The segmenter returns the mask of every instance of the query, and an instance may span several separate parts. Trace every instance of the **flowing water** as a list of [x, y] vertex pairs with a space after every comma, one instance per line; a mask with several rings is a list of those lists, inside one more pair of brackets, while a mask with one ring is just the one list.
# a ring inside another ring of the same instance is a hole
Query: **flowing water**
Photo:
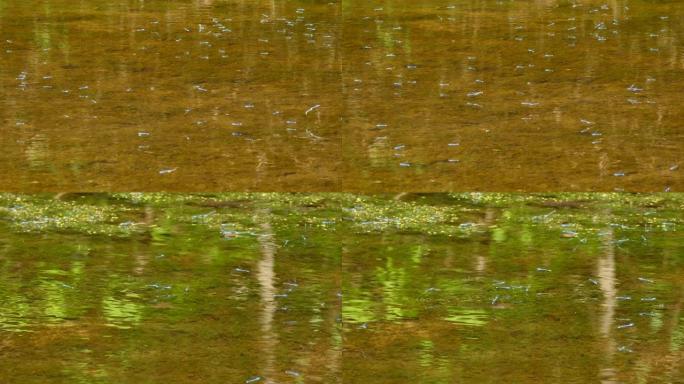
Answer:
[[174, 0], [128, 1], [0, 0], [0, 190], [9, 191], [355, 191], [359, 192], [418, 191], [682, 191], [684, 55], [684, 3], [678, 1], [612, 0], [565, 1], [421, 0], [352, 1], [348, 0]]
[[338, 194], [122, 194], [0, 195], [0, 378], [7, 383], [306, 383], [595, 383], [682, 383], [684, 376], [684, 195], [576, 194], [522, 195], [496, 194], [399, 194], [394, 196]]

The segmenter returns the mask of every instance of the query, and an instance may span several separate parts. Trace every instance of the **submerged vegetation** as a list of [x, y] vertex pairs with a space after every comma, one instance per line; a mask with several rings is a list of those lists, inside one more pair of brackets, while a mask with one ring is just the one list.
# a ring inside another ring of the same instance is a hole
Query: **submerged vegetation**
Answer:
[[332, 193], [304, 194], [255, 193], [191, 194], [157, 193], [120, 193], [115, 194], [0, 195], [0, 219], [17, 230], [32, 232], [49, 231], [65, 231], [122, 236], [130, 235], [164, 223], [205, 225], [209, 229], [220, 230], [230, 226], [236, 231], [249, 231], [256, 227], [255, 218], [266, 216], [273, 224], [312, 226], [332, 230], [338, 227], [350, 226], [357, 231], [367, 232], [397, 230], [428, 234], [455, 236], [466, 235], [472, 231], [487, 230], [489, 225], [481, 212], [483, 208], [501, 211], [499, 221], [552, 227], [566, 226], [581, 230], [599, 228], [608, 224], [619, 225], [623, 228], [643, 227], [649, 230], [671, 230], [684, 221], [681, 212], [684, 208], [684, 194], [573, 193], [535, 194], [463, 193], [438, 194], [361, 195]]

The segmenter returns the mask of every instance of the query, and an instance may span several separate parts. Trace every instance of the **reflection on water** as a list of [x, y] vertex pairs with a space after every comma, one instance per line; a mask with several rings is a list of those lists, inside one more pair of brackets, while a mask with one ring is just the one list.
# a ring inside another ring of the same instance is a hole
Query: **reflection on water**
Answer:
[[487, 321], [487, 315], [485, 311], [481, 310], [460, 310], [457, 308], [448, 308], [448, 316], [444, 317], [444, 320], [459, 324], [464, 325], [478, 326], [485, 325]]
[[[597, 273], [599, 285], [603, 294], [604, 302], [602, 303], [604, 311], [601, 318], [600, 331], [601, 335], [607, 339], [605, 346], [605, 354], [608, 365], [612, 363], [612, 359], [616, 349], [615, 340], [612, 336], [612, 329], [615, 325], [615, 320], [616, 298], [617, 294], [615, 277], [616, 273], [613, 230], [609, 228], [604, 235], [604, 242], [605, 252], [604, 256], [598, 260], [598, 273]], [[612, 368], [607, 368], [602, 369], [603, 382], [613, 383], [615, 373]]]
[[345, 194], [194, 194], [114, 194], [0, 195], [0, 375], [9, 382], [76, 382], [99, 383], [142, 382], [152, 377], [172, 383], [201, 382], [439, 383], [468, 382], [682, 382], [684, 354], [684, 244], [682, 235], [684, 195], [571, 194], [549, 195], [465, 194], [373, 196]]
[[[307, 208], [289, 207], [285, 198], [274, 197], [278, 204], [245, 195], [235, 196], [88, 195], [60, 194], [56, 196], [0, 196], [0, 350], [0, 376], [7, 382], [71, 382], [100, 383], [143, 382], [152, 377], [169, 382], [244, 382], [252, 379], [261, 382], [338, 382], [341, 331], [339, 327], [339, 259], [327, 232], [299, 225], [299, 217], [287, 218]], [[221, 228], [234, 227], [237, 234], [226, 236]]]
[[[270, 225], [267, 221], [261, 224], [262, 233], [259, 238], [260, 247], [263, 257], [257, 265], [258, 270], [257, 274], [257, 278], [261, 287], [260, 292], [260, 299], [262, 303], [262, 313], [260, 317], [262, 341], [266, 360], [263, 372], [267, 377], [273, 377], [274, 372], [273, 367], [275, 357], [273, 353], [277, 344], [277, 340], [273, 332], [273, 322], [276, 309], [274, 282], [276, 278], [274, 271], [274, 267], [276, 248], [273, 238], [274, 234]], [[270, 379], [266, 382], [272, 382]]]
[[[502, 196], [473, 194], [453, 197], [403, 195], [402, 199], [418, 204], [405, 219], [389, 207], [373, 211], [386, 219], [408, 220], [389, 228], [382, 221], [374, 229], [360, 223], [365, 232], [347, 241], [343, 260], [345, 341], [344, 382], [418, 382], [441, 383], [466, 382], [603, 382], [610, 383], [653, 382], [674, 383], [684, 379], [681, 331], [684, 321], [681, 313], [684, 251], [681, 231], [682, 203], [667, 208], [660, 202], [642, 202], [627, 206], [597, 204], [596, 195]], [[428, 207], [434, 211], [432, 215], [418, 213]], [[627, 195], [613, 195], [619, 200]]]
[[598, 190], [681, 191], [684, 186], [681, 167], [683, 66], [681, 51], [684, 9], [682, 3], [623, 0], [577, 2], [557, 0], [534, 1], [442, 0], [336, 1], [219, 1], [71, 2], [63, 0], [0, 1], [0, 128], [2, 190], [179, 190], [436, 191], [459, 190]]

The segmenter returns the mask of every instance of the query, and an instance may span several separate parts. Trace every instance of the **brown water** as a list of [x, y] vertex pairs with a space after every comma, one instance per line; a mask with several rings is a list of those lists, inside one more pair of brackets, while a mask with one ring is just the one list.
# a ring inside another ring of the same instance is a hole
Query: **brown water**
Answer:
[[682, 191], [684, 55], [682, 48], [684, 3], [676, 1], [533, 1], [303, 1], [130, 1], [0, 0], [0, 146], [0, 191], [78, 191], [149, 190], [204, 191], [232, 190], [347, 191], [577, 190]]
[[104, 195], [4, 195], [0, 195], [0, 378], [7, 383], [216, 383], [496, 383], [681, 383], [684, 379], [684, 195], [494, 195], [488, 194], [371, 196], [340, 194]]

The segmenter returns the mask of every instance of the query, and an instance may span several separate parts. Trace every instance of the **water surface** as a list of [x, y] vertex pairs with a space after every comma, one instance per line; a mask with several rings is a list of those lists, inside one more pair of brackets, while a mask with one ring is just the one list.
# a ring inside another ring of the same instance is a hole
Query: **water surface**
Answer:
[[276, 207], [266, 201], [257, 206], [234, 197], [213, 205], [214, 199], [197, 199], [184, 205], [185, 197], [134, 196], [123, 198], [108, 196], [64, 196], [61, 202], [48, 197], [4, 197], [1, 208], [0, 261], [0, 376], [6, 382], [39, 383], [130, 383], [153, 382], [184, 383], [211, 382], [336, 382], [341, 361], [339, 252], [322, 230], [311, 231], [283, 213], [269, 212]]
[[510, 195], [478, 194], [373, 196], [344, 194], [239, 194], [208, 195], [152, 194], [60, 195], [0, 195], [0, 375], [6, 382], [49, 383], [229, 382], [234, 383], [451, 383], [455, 382], [680, 383], [684, 380], [684, 238], [682, 234], [684, 198], [681, 194], [639, 195], [613, 194]]
[[[443, 202], [432, 205], [429, 223], [421, 230], [416, 227], [421, 215], [398, 230], [376, 229], [369, 223], [369, 233], [350, 242], [342, 255], [344, 295], [342, 311], [345, 322], [343, 377], [347, 383], [500, 383], [677, 383], [684, 380], [684, 317], [681, 309], [684, 302], [684, 245], [681, 229], [682, 209], [641, 202], [626, 209], [575, 198], [561, 203], [551, 196], [547, 200], [522, 203], [499, 202], [486, 196], [484, 202]], [[452, 227], [440, 225], [447, 217], [454, 221]]]
[[462, 191], [466, 190], [495, 191], [683, 191], [682, 173], [684, 68], [682, 47], [684, 5], [677, 1], [485, 1], [475, 0], [303, 1], [106, 1], [29, 0], [0, 2], [0, 146], [0, 190], [27, 191], [230, 191]]

